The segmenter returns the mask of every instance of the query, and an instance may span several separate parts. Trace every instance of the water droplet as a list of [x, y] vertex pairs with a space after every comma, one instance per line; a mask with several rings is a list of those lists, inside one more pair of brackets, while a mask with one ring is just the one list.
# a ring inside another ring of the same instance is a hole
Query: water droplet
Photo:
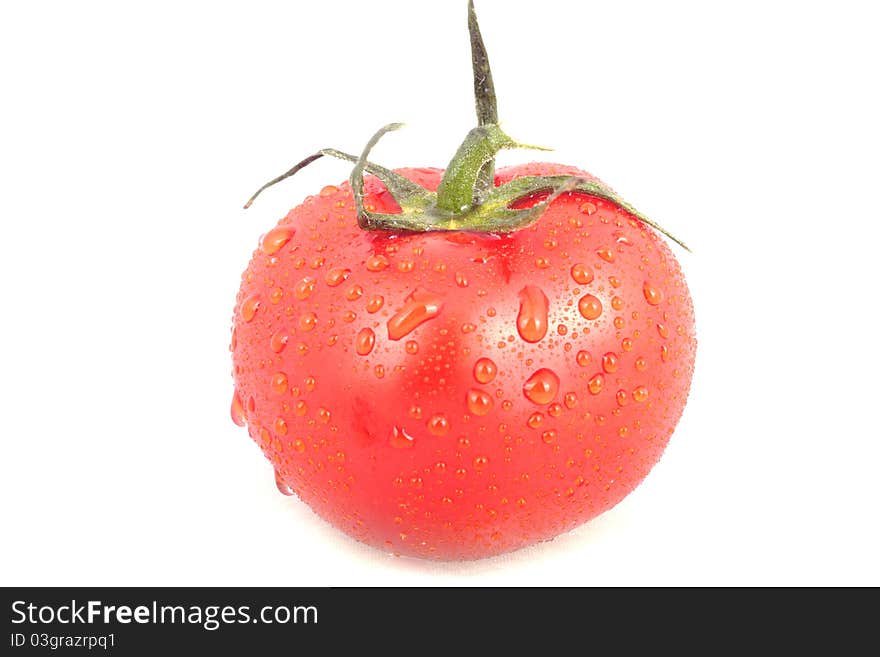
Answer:
[[391, 429], [391, 437], [388, 442], [393, 447], [396, 449], [409, 449], [415, 442], [415, 438], [409, 435], [403, 427], [395, 427]]
[[564, 399], [564, 404], [568, 409], [572, 409], [576, 406], [578, 401], [577, 396], [575, 392], [570, 392], [565, 394]]
[[465, 275], [461, 273], [456, 273], [455, 278], [456, 285], [463, 288], [468, 286], [469, 282]]
[[663, 300], [663, 295], [661, 291], [646, 281], [643, 285], [643, 293], [646, 300], [649, 305], [656, 306], [660, 304]]
[[552, 429], [543, 432], [542, 437], [542, 441], [546, 444], [550, 444], [554, 443], [557, 437], [557, 431]]
[[237, 390], [235, 391], [232, 398], [230, 413], [232, 421], [238, 426], [242, 427], [246, 425], [246, 413]]
[[312, 391], [315, 389], [317, 382], [316, 378], [313, 376], [307, 376], [303, 382], [305, 387], [307, 391]]
[[302, 400], [298, 400], [295, 404], [294, 408], [295, 416], [302, 417], [306, 415], [308, 410], [307, 404]]
[[647, 360], [643, 357], [638, 357], [635, 362], [635, 366], [638, 371], [642, 372], [647, 369]]
[[668, 328], [663, 324], [657, 321], [656, 327], [659, 335], [663, 338], [668, 338], [669, 334]]
[[494, 403], [492, 397], [484, 391], [477, 389], [470, 389], [467, 395], [467, 406], [469, 411], [475, 415], [480, 416], [485, 416], [492, 410]]
[[669, 357], [669, 351], [668, 346], [664, 344], [664, 345], [661, 346], [660, 355], [661, 355], [661, 359], [663, 362], [667, 362]]
[[243, 301], [240, 311], [241, 316], [244, 322], [248, 323], [253, 320], [260, 306], [260, 300], [259, 296], [255, 295], [249, 297]]
[[306, 300], [311, 295], [315, 288], [316, 284], [316, 280], [311, 277], [306, 277], [294, 286], [294, 293], [297, 299], [302, 300]]
[[645, 402], [648, 398], [649, 393], [647, 388], [643, 386], [639, 386], [633, 390], [632, 395], [633, 399], [637, 402], [641, 403]]
[[422, 411], [421, 407], [415, 405], [410, 407], [409, 411], [409, 415], [413, 418], [417, 420], [422, 418]]
[[549, 302], [543, 291], [535, 286], [528, 285], [521, 290], [519, 294], [520, 305], [517, 320], [517, 329], [519, 334], [525, 342], [534, 343], [539, 342], [546, 335], [548, 327], [548, 318]]
[[428, 420], [427, 425], [428, 431], [435, 436], [442, 436], [449, 432], [450, 425], [448, 419], [443, 415], [439, 414], [433, 416]]
[[476, 325], [471, 323], [466, 323], [461, 326], [461, 331], [466, 334], [472, 332], [476, 330]]
[[523, 386], [523, 393], [532, 402], [540, 405], [549, 404], [556, 396], [558, 392], [560, 381], [556, 373], [551, 370], [546, 368], [542, 368], [533, 373], [526, 381]]
[[602, 390], [604, 383], [604, 376], [601, 374], [596, 374], [589, 380], [588, 385], [588, 389], [590, 393], [594, 395], [598, 395]]
[[298, 438], [294, 440], [293, 446], [295, 450], [299, 453], [303, 453], [307, 447], [305, 443], [302, 439]]
[[312, 330], [316, 327], [317, 323], [317, 318], [316, 314], [312, 312], [309, 312], [302, 315], [299, 319], [298, 325], [300, 330], [304, 332], [308, 332]]
[[488, 465], [489, 461], [488, 457], [484, 456], [478, 456], [473, 459], [473, 464], [475, 469], [480, 470], [484, 469]]
[[616, 398], [618, 405], [623, 406], [628, 403], [628, 396], [625, 390], [617, 390]]
[[288, 378], [286, 374], [282, 372], [278, 372], [272, 376], [270, 383], [272, 390], [277, 394], [282, 395], [286, 393], [288, 389]]
[[595, 296], [591, 294], [587, 294], [580, 299], [578, 303], [578, 309], [583, 317], [589, 320], [596, 320], [602, 313], [602, 305], [600, 300]]
[[592, 269], [585, 265], [581, 264], [576, 264], [572, 266], [570, 273], [573, 279], [576, 282], [583, 285], [591, 283], [594, 279], [594, 275]]
[[273, 427], [276, 433], [283, 436], [288, 434], [288, 426], [285, 420], [281, 417], [277, 417], [273, 423]]
[[280, 472], [276, 469], [274, 473], [276, 486], [280, 493], [286, 496], [291, 496], [295, 494], [293, 489], [284, 482]]
[[602, 362], [603, 370], [607, 373], [613, 373], [617, 371], [619, 366], [619, 359], [617, 355], [613, 352], [609, 352], [603, 355]]
[[533, 429], [537, 429], [542, 425], [544, 417], [540, 412], [535, 412], [528, 418], [527, 423], [528, 426]]
[[331, 416], [331, 412], [321, 406], [318, 410], [318, 418], [320, 422], [325, 423], [329, 423]]
[[609, 263], [614, 262], [615, 258], [614, 252], [609, 248], [604, 247], [597, 250], [596, 253], [599, 257]]
[[282, 301], [284, 294], [284, 290], [281, 288], [274, 288], [270, 293], [270, 303], [276, 305]]
[[583, 203], [580, 207], [581, 212], [588, 215], [592, 215], [596, 213], [597, 209], [596, 205], [593, 203], [588, 201]]
[[368, 313], [376, 313], [381, 309], [384, 304], [384, 297], [380, 295], [375, 295], [369, 299], [366, 308]]
[[623, 301], [620, 297], [614, 296], [611, 301], [611, 305], [613, 309], [618, 311], [623, 308]]
[[364, 356], [368, 355], [373, 349], [375, 342], [375, 334], [371, 328], [363, 328], [358, 334], [356, 340], [356, 351], [359, 355]]
[[582, 350], [577, 353], [576, 358], [578, 365], [582, 367], [586, 367], [592, 362], [592, 358], [590, 353]]
[[406, 298], [404, 306], [387, 322], [388, 335], [391, 340], [399, 340], [414, 330], [423, 323], [436, 317], [442, 308], [442, 303], [440, 297], [422, 288], [417, 288]]
[[384, 378], [385, 374], [385, 369], [383, 365], [376, 365], [374, 368], [374, 376], [379, 379], [380, 379]]
[[410, 260], [402, 260], [397, 263], [397, 270], [402, 273], [407, 273], [412, 272], [415, 266], [414, 262]]
[[473, 373], [475, 378], [479, 383], [486, 384], [494, 380], [497, 374], [497, 366], [490, 358], [482, 357], [475, 362]]
[[261, 245], [262, 250], [268, 255], [272, 255], [276, 253], [288, 243], [295, 233], [294, 229], [288, 226], [278, 226], [269, 231], [263, 238]]
[[346, 299], [350, 301], [354, 301], [360, 298], [363, 294], [363, 288], [358, 284], [352, 286], [347, 290], [346, 295]]
[[332, 185], [328, 185], [323, 187], [319, 193], [320, 196], [326, 198], [334, 195], [340, 191], [337, 186]]
[[390, 264], [388, 259], [384, 255], [378, 254], [369, 257], [366, 261], [366, 268], [372, 272], [379, 272], [387, 268]]
[[545, 269], [549, 267], [551, 263], [549, 259], [544, 257], [538, 257], [535, 262], [536, 267], [540, 269]]
[[562, 405], [557, 402], [554, 402], [548, 406], [547, 412], [550, 416], [555, 418], [559, 417], [562, 413], [563, 409]]
[[407, 354], [413, 355], [417, 354], [419, 350], [419, 346], [417, 341], [413, 340], [408, 340], [405, 345], [405, 350]]
[[628, 352], [633, 350], [634, 345], [633, 340], [629, 338], [624, 338], [622, 341], [621, 346], [623, 350]]
[[333, 268], [326, 274], [325, 279], [326, 284], [331, 287], [336, 287], [345, 281], [350, 276], [351, 272], [349, 269], [341, 268]]

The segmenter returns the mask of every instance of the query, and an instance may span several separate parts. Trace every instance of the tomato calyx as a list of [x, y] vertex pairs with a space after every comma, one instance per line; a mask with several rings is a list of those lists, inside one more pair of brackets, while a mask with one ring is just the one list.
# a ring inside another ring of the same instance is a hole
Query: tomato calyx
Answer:
[[[359, 157], [331, 148], [325, 148], [305, 158], [283, 174], [271, 180], [258, 189], [243, 207], [248, 208], [264, 190], [294, 175], [324, 155], [354, 163], [349, 179], [355, 202], [358, 224], [362, 229], [401, 232], [460, 231], [509, 233], [527, 226], [538, 219], [549, 204], [562, 194], [579, 193], [605, 199], [630, 213], [686, 250], [690, 250], [682, 241], [638, 211], [601, 181], [575, 176], [531, 176], [518, 178], [497, 187], [494, 183], [495, 156], [503, 149], [522, 148], [540, 150], [550, 149], [519, 143], [507, 135], [498, 125], [497, 101], [488, 57], [476, 16], [473, 0], [468, 1], [468, 24], [471, 46], [475, 102], [478, 125], [469, 132], [445, 170], [436, 192], [426, 189], [398, 173], [369, 161], [369, 154], [383, 136], [402, 127], [401, 123], [389, 123], [374, 134]], [[370, 173], [381, 181], [400, 207], [400, 213], [375, 213], [364, 204], [364, 173]], [[523, 203], [533, 197], [542, 200], [526, 208]]]

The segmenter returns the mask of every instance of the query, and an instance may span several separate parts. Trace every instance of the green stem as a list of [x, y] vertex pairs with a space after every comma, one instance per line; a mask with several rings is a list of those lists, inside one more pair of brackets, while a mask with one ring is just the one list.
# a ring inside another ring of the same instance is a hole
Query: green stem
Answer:
[[488, 124], [471, 130], [447, 167], [437, 191], [437, 208], [456, 214], [461, 214], [475, 205], [475, 190], [486, 165], [493, 163], [495, 156], [500, 149], [517, 147], [518, 145], [495, 124]]
[[[494, 185], [495, 157], [500, 150], [511, 148], [539, 148], [514, 142], [498, 125], [497, 101], [488, 57], [476, 17], [473, 0], [468, 1], [468, 17], [473, 69], [474, 92], [478, 126], [470, 131], [445, 170], [436, 194], [395, 172], [370, 162], [368, 158], [372, 149], [383, 135], [398, 128], [401, 124], [389, 124], [376, 133], [358, 157], [333, 149], [323, 149], [301, 161], [288, 171], [262, 186], [247, 203], [246, 208], [265, 189], [293, 175], [324, 155], [355, 163], [350, 180], [360, 227], [365, 230], [386, 230], [398, 232], [416, 232], [464, 230], [491, 233], [504, 233], [516, 231], [534, 222], [555, 199], [566, 193], [588, 194], [615, 203], [687, 250], [683, 242], [643, 215], [603, 184], [595, 180], [561, 175], [520, 177], [498, 187]], [[377, 176], [402, 209], [394, 214], [375, 213], [367, 209], [364, 202], [364, 172]], [[522, 200], [544, 193], [549, 195], [541, 202], [527, 208], [512, 209]]]
[[[473, 79], [474, 93], [478, 126], [498, 125], [498, 118], [497, 99], [487, 51], [480, 30], [474, 6], [473, 0], [469, 0], [468, 7], [468, 21], [472, 58]], [[494, 184], [494, 175], [495, 169], [493, 157], [481, 167], [474, 186], [472, 203], [477, 206], [484, 202]]]

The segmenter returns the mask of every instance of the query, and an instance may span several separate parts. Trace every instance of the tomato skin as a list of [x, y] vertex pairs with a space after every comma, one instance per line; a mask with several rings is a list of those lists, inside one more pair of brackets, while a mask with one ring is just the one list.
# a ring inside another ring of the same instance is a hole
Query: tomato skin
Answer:
[[[440, 232], [396, 235], [359, 229], [349, 188], [329, 187], [292, 210], [262, 240], [243, 276], [233, 318], [234, 414], [276, 468], [276, 476], [320, 516], [357, 539], [389, 552], [442, 560], [474, 559], [509, 551], [559, 535], [613, 507], [644, 479], [663, 451], [683, 411], [692, 377], [696, 347], [693, 306], [680, 266], [664, 241], [630, 214], [607, 201], [581, 194], [559, 196], [533, 225], [509, 235]], [[496, 184], [526, 175], [587, 174], [567, 166], [532, 164], [498, 170]], [[393, 212], [397, 204], [376, 180], [368, 177], [365, 203], [380, 212]], [[430, 189], [436, 189], [443, 171], [405, 168], [399, 172]]]

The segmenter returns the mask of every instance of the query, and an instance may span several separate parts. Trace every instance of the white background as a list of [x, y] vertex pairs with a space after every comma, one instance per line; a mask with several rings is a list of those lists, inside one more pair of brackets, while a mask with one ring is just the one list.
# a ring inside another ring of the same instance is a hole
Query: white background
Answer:
[[[503, 126], [516, 139], [556, 147], [549, 159], [588, 168], [694, 247], [693, 255], [678, 250], [696, 301], [699, 347], [692, 396], [664, 457], [640, 488], [606, 515], [548, 544], [472, 564], [441, 564], [393, 557], [355, 543], [276, 490], [269, 463], [228, 414], [232, 385], [227, 347], [237, 282], [260, 235], [307, 194], [348, 177], [346, 164], [323, 160], [267, 194], [247, 213], [239, 208], [256, 186], [322, 146], [357, 152], [376, 128], [390, 121], [407, 121], [407, 130], [387, 137], [373, 156], [387, 166], [444, 165], [474, 121], [464, 0], [441, 2], [327, 0], [323, 2], [6, 3], [0, 23], [2, 224], [0, 228], [2, 456], [0, 460], [0, 585], [880, 585], [878, 374], [878, 103], [876, 18], [863, 2], [605, 2], [480, 0], [477, 7], [493, 64]], [[528, 161], [533, 153], [507, 153], [498, 164]]]

